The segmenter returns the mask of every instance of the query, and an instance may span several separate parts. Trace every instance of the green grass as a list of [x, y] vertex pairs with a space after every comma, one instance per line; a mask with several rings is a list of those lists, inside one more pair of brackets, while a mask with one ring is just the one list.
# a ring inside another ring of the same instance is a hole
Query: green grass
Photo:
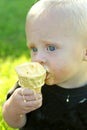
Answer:
[[29, 51], [26, 45], [25, 27], [25, 21], [27, 13], [29, 9], [37, 0], [1, 0], [0, 3], [0, 130], [14, 130], [7, 125], [3, 119], [2, 114], [2, 106], [5, 101], [6, 97], [6, 95], [9, 89], [14, 85], [17, 80], [17, 76], [14, 69], [17, 65], [27, 61], [30, 61], [30, 56]]

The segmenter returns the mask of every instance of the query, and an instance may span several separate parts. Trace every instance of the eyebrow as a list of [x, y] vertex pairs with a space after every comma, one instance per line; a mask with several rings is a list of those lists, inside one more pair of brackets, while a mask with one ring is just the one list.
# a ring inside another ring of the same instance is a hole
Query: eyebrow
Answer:
[[56, 45], [61, 45], [63, 44], [59, 41], [56, 42], [55, 40], [42, 40], [42, 43], [49, 44], [54, 44], [52, 45], [58, 44]]
[[[49, 45], [49, 44], [54, 45], [58, 45], [59, 46], [63, 44], [59, 41], [59, 43], [57, 40], [57, 42], [54, 40], [41, 40], [41, 44], [42, 43]], [[27, 44], [28, 48], [31, 48], [35, 46], [35, 43], [33, 42], [28, 42]]]
[[35, 43], [31, 42], [28, 42], [27, 44], [28, 48], [32, 48], [34, 45], [35, 47]]

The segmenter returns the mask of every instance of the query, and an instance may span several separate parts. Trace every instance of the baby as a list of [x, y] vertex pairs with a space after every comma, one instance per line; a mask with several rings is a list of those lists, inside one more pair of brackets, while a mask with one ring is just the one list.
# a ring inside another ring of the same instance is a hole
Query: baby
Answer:
[[[46, 77], [45, 85], [42, 86], [41, 94], [35, 93], [31, 90], [27, 88], [24, 89], [17, 83], [15, 87], [9, 92], [7, 96], [7, 100], [4, 104], [3, 109], [3, 116], [5, 120], [10, 126], [14, 128], [18, 128], [21, 130], [87, 130], [87, 0], [41, 0], [34, 4], [28, 13], [26, 20], [26, 29], [27, 45], [30, 51], [32, 61], [40, 63], [43, 67], [46, 66], [49, 70]], [[23, 97], [26, 101], [24, 103]]]

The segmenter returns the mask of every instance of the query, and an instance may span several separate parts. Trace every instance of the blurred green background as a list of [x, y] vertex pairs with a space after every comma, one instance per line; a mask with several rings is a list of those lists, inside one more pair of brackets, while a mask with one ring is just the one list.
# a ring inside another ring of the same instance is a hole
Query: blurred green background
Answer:
[[30, 61], [30, 56], [29, 51], [26, 45], [25, 27], [25, 22], [27, 13], [29, 9], [34, 3], [38, 1], [39, 0], [0, 0], [0, 130], [15, 130], [11, 128], [4, 122], [2, 115], [2, 108], [4, 101], [5, 103], [6, 95], [9, 89], [11, 89], [13, 85], [14, 85], [17, 80], [17, 76], [14, 69], [17, 65], [22, 63], [25, 62]]

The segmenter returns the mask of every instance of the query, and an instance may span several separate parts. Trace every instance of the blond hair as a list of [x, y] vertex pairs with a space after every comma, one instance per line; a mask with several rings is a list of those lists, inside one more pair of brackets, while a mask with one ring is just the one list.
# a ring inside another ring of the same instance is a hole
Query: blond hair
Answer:
[[75, 30], [75, 33], [77, 30], [77, 34], [78, 33], [82, 36], [86, 38], [87, 38], [87, 0], [41, 0], [37, 2], [30, 10], [28, 15], [30, 14], [32, 16], [36, 18], [37, 16], [37, 18], [43, 14], [45, 13], [45, 14], [50, 12], [50, 10], [56, 11], [55, 12], [56, 14], [59, 8], [60, 8], [65, 15], [66, 17], [66, 19], [70, 19], [71, 22]]

